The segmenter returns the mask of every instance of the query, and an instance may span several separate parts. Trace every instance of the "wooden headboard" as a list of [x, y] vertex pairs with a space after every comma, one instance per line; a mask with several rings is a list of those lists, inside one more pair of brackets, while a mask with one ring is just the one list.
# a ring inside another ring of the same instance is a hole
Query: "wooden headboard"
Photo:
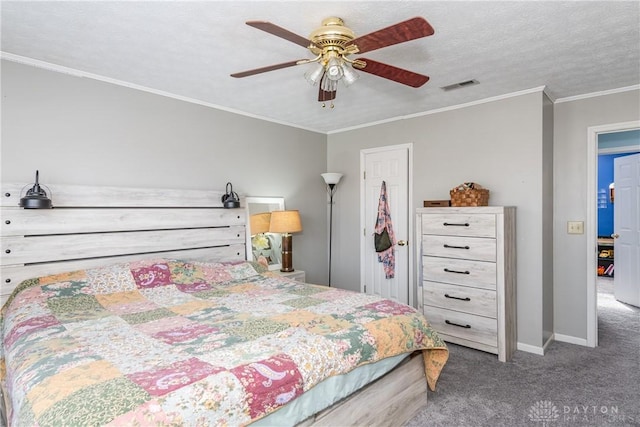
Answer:
[[245, 234], [246, 214], [244, 208], [224, 209], [220, 198], [225, 192], [216, 191], [51, 185], [46, 187], [53, 203], [54, 209], [23, 209], [18, 206], [25, 184], [3, 184], [0, 205], [0, 239], [1, 243], [0, 264], [0, 306], [5, 302], [15, 287], [23, 280], [39, 276], [107, 265], [112, 263], [159, 257], [177, 258], [185, 260], [239, 261], [245, 259]]

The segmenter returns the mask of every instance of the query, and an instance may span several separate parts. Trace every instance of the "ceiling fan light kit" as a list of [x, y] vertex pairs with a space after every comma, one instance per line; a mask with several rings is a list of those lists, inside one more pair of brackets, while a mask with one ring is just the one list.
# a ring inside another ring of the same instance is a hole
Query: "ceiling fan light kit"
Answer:
[[318, 63], [316, 63], [314, 67], [310, 69], [304, 75], [306, 79], [310, 84], [314, 85], [318, 83], [324, 73], [324, 68], [322, 64]]
[[353, 68], [345, 65], [343, 68], [343, 75], [342, 80], [345, 86], [349, 86], [356, 81], [359, 77], [359, 76], [353, 69]]
[[336, 81], [341, 79], [343, 75], [342, 65], [341, 61], [336, 58], [338, 57], [332, 56], [327, 62], [325, 68], [327, 76], [330, 80], [334, 80]]
[[[420, 87], [428, 81], [430, 77], [387, 64], [363, 58], [351, 59], [350, 55], [367, 52], [400, 43], [432, 35], [434, 31], [430, 24], [423, 18], [415, 17], [357, 38], [352, 30], [344, 26], [343, 19], [336, 17], [330, 17], [322, 20], [322, 26], [313, 31], [307, 39], [269, 22], [261, 21], [248, 21], [246, 24], [307, 48], [315, 57], [311, 59], [302, 59], [232, 74], [230, 76], [240, 78], [298, 65], [315, 63], [316, 64], [303, 75], [310, 84], [319, 86], [318, 100], [324, 108], [327, 102], [336, 98], [338, 82], [340, 81], [346, 86], [353, 84], [359, 77], [356, 69], [412, 87]], [[335, 107], [331, 101], [331, 108]]]

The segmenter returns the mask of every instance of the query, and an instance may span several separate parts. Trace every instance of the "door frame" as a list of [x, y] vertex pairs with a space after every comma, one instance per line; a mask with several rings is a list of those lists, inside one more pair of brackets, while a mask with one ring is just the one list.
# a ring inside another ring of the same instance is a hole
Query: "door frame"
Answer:
[[640, 129], [640, 120], [634, 121], [587, 127], [587, 195], [586, 199], [587, 203], [585, 231], [587, 242], [586, 248], [587, 252], [586, 256], [587, 278], [586, 288], [587, 296], [587, 346], [596, 347], [598, 343], [597, 290], [596, 284], [597, 272], [597, 190], [598, 168], [598, 134], [610, 133]]
[[[408, 232], [407, 241], [409, 242], [408, 263], [408, 287], [409, 305], [414, 307], [414, 253], [412, 240], [414, 225], [414, 215], [412, 215], [413, 195], [413, 143], [407, 143], [380, 147], [363, 149], [360, 150], [360, 229], [366, 230], [365, 199], [365, 192], [366, 192], [364, 175], [365, 169], [365, 155], [379, 152], [406, 149], [408, 152], [408, 181], [407, 216]], [[360, 292], [364, 293], [365, 285], [365, 262], [367, 237], [364, 231], [360, 238]]]

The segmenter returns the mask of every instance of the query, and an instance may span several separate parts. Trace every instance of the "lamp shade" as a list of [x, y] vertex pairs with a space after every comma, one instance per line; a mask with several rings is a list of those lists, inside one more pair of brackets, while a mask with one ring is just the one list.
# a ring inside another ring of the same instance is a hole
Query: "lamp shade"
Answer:
[[342, 61], [335, 57], [333, 57], [328, 61], [326, 69], [326, 74], [329, 79], [336, 81], [342, 79], [343, 75]]
[[302, 226], [300, 216], [298, 210], [285, 210], [283, 211], [272, 211], [269, 232], [276, 233], [293, 233], [302, 231]]
[[312, 85], [313, 85], [317, 84], [320, 80], [325, 71], [323, 66], [321, 64], [317, 63], [318, 64], [315, 64], [314, 68], [306, 72], [304, 76], [305, 76], [306, 80]]
[[271, 215], [270, 211], [256, 214], [250, 216], [250, 230], [253, 235], [268, 232], [270, 227]]
[[346, 85], [344, 86], [348, 86], [355, 82], [359, 77], [359, 75], [355, 72], [351, 66], [345, 63], [343, 63], [342, 67], [343, 71], [343, 75], [342, 82]]
[[338, 184], [343, 175], [344, 174], [338, 173], [323, 173], [321, 175], [327, 185], [332, 185]]

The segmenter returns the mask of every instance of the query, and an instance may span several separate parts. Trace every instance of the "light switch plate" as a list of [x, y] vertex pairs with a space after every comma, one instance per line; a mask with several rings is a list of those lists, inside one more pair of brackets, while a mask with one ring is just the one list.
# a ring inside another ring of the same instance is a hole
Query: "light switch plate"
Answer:
[[584, 234], [584, 222], [582, 221], [568, 221], [567, 224], [567, 233], [570, 234]]

